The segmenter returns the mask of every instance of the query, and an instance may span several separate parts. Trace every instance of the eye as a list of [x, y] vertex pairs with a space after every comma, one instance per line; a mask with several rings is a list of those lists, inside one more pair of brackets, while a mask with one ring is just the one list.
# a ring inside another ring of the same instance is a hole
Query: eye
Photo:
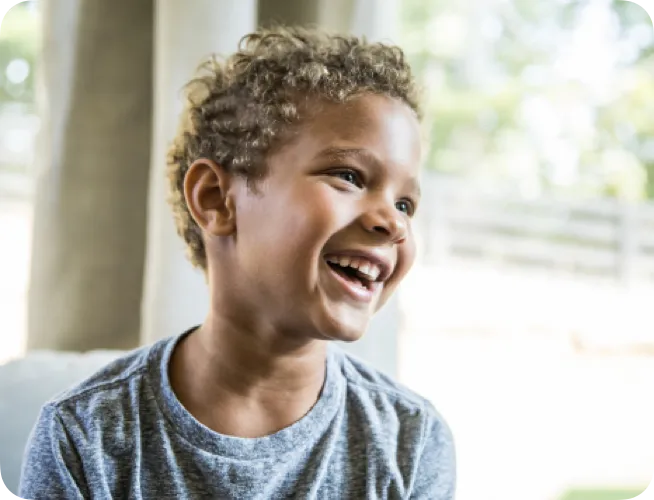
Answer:
[[409, 200], [400, 200], [395, 205], [398, 210], [405, 213], [410, 216], [413, 216], [415, 212], [415, 205]]
[[349, 168], [335, 171], [330, 174], [343, 180], [348, 183], [362, 189], [363, 185], [362, 176], [355, 170]]

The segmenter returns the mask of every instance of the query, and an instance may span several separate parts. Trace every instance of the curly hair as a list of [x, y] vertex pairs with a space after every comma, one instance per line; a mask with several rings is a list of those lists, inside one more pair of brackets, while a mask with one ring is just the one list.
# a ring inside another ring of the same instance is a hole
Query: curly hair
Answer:
[[184, 178], [190, 165], [199, 158], [211, 159], [228, 171], [246, 177], [249, 186], [266, 175], [265, 157], [273, 148], [279, 146], [288, 130], [301, 121], [302, 99], [321, 99], [327, 102], [341, 103], [364, 93], [384, 95], [403, 101], [420, 117], [417, 88], [405, 56], [399, 47], [378, 43], [369, 43], [364, 39], [351, 36], [337, 36], [313, 29], [279, 26], [259, 30], [242, 38], [236, 53], [221, 63], [213, 56], [199, 67], [198, 75], [185, 86], [186, 101], [178, 133], [167, 154], [167, 172], [169, 183], [169, 202], [172, 207], [178, 234], [186, 241], [189, 259], [193, 265], [207, 271], [206, 251], [200, 228], [190, 214], [183, 192]]

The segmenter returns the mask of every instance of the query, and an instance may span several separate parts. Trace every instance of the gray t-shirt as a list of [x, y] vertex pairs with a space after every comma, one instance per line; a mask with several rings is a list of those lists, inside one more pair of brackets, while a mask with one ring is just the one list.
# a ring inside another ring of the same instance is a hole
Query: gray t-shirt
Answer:
[[26, 450], [19, 495], [31, 500], [87, 498], [172, 499], [391, 499], [410, 498], [436, 500], [453, 500], [455, 485], [455, 460], [453, 438], [445, 422], [430, 403], [337, 347], [330, 344], [324, 387], [316, 404], [303, 418], [285, 429], [263, 438], [241, 438], [218, 434], [197, 421], [176, 398], [169, 381], [168, 366], [173, 348], [181, 335], [132, 352], [109, 365], [84, 382], [47, 403], [42, 410]]

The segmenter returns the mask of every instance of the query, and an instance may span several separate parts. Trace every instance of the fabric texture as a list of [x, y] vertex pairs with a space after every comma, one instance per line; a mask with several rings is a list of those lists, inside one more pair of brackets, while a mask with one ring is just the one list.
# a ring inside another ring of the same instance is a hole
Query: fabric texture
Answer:
[[18, 493], [21, 464], [25, 447], [32, 429], [45, 402], [65, 389], [84, 380], [110, 362], [125, 354], [125, 351], [93, 351], [85, 353], [42, 351], [32, 351], [24, 357], [10, 361], [0, 367], [0, 473], [7, 488], [14, 494]]
[[240, 438], [218, 434], [197, 421], [176, 398], [168, 377], [169, 360], [180, 335], [128, 353], [75, 387], [45, 404], [29, 440], [23, 465], [19, 497], [29, 499], [127, 498], [180, 499], [210, 498], [219, 499], [405, 499], [453, 500], [455, 487], [455, 455], [452, 435], [445, 421], [430, 403], [331, 343], [327, 360], [325, 383], [317, 403], [301, 420], [274, 434], [260, 438]]

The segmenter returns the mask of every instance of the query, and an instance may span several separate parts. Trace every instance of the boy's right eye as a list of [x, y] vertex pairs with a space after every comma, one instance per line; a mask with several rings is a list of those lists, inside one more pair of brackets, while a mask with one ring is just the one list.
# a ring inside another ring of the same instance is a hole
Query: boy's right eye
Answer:
[[331, 172], [330, 174], [343, 180], [359, 188], [363, 188], [363, 183], [360, 174], [356, 171], [352, 169], [342, 169]]

